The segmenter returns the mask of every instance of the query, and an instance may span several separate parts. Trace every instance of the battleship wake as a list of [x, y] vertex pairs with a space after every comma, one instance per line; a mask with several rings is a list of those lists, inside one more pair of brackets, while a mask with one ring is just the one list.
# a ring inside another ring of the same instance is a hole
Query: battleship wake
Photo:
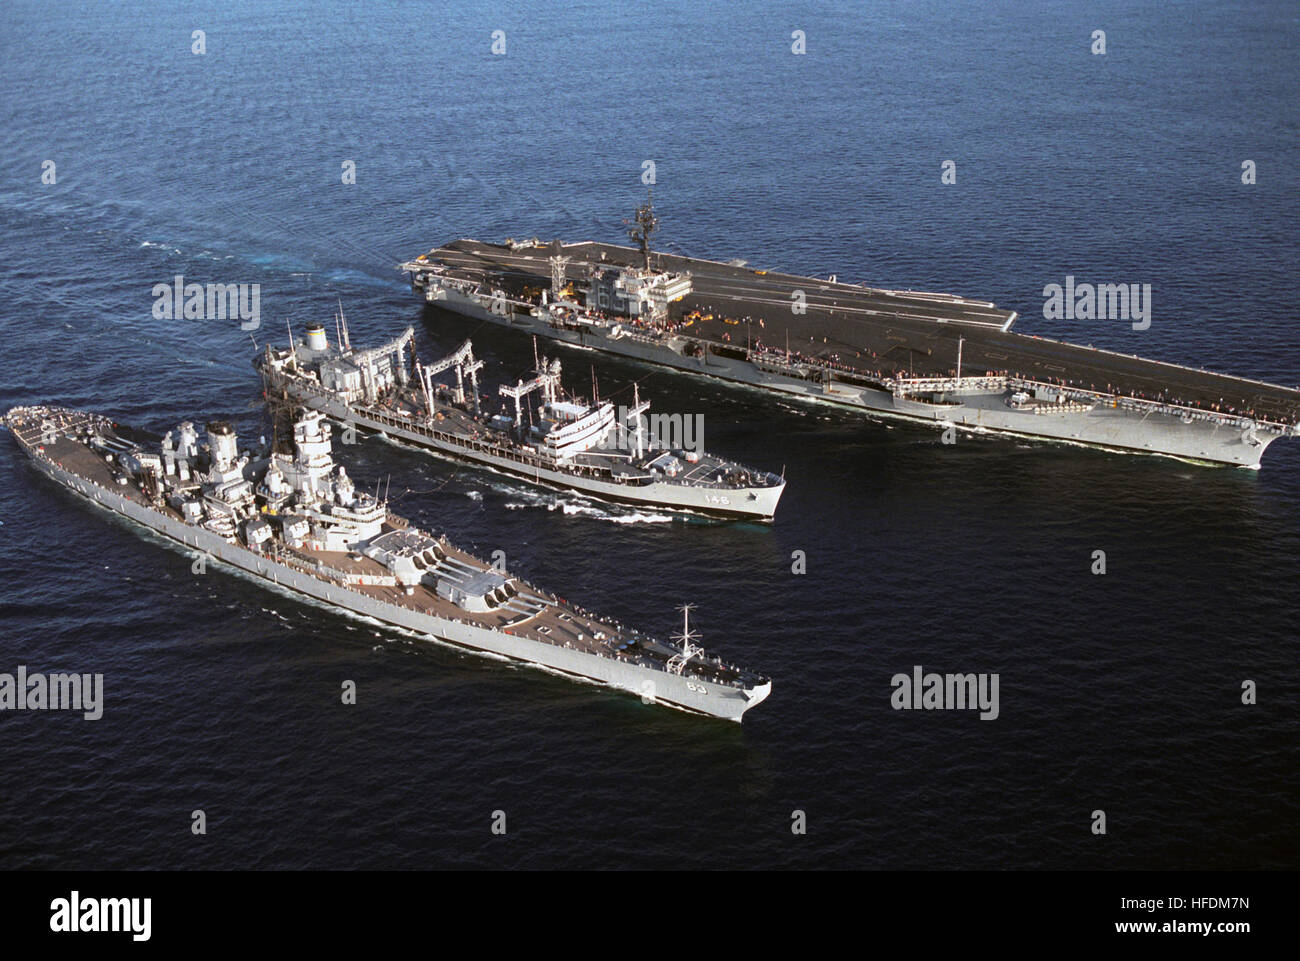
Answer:
[[68, 489], [183, 546], [233, 566], [276, 587], [304, 594], [334, 607], [476, 651], [497, 655], [638, 694], [647, 702], [736, 721], [770, 694], [771, 681], [707, 655], [696, 644], [688, 622], [674, 644], [661, 641], [589, 612], [477, 558], [389, 513], [385, 500], [357, 490], [343, 467], [333, 464], [330, 425], [319, 411], [300, 411], [283, 442], [255, 452], [240, 451], [233, 426], [223, 420], [209, 423], [205, 443], [189, 421], [160, 439], [91, 413], [45, 406], [12, 408], [4, 421], [38, 470]]

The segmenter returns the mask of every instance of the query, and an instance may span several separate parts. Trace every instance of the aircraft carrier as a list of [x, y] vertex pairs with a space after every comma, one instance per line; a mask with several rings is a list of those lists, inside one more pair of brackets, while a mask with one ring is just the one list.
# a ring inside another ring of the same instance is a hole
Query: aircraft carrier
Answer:
[[648, 203], [639, 208], [628, 232], [636, 247], [591, 242], [458, 240], [401, 265], [416, 292], [434, 306], [574, 345], [881, 415], [923, 421], [947, 429], [996, 432], [1120, 451], [1167, 455], [1195, 463], [1256, 467], [1271, 442], [1300, 433], [1300, 390], [1013, 332], [1017, 315], [993, 304], [949, 294], [885, 289], [751, 268], [742, 261], [723, 263], [651, 251], [650, 237], [659, 222]]
[[695, 644], [686, 607], [683, 632], [669, 644], [587, 611], [477, 558], [389, 512], [385, 500], [360, 490], [331, 456], [331, 426], [319, 411], [300, 411], [271, 444], [255, 451], [240, 450], [234, 428], [224, 420], [208, 423], [205, 437], [188, 421], [161, 438], [116, 423], [104, 416], [58, 406], [12, 408], [3, 420], [38, 471], [91, 502], [167, 538], [186, 551], [233, 567], [273, 588], [300, 593], [333, 607], [478, 652], [484, 652], [640, 695], [645, 702], [737, 721], [771, 692], [771, 681], [712, 657]]
[[[490, 415], [477, 381], [484, 362], [475, 359], [470, 340], [446, 357], [424, 363], [414, 359], [413, 328], [385, 343], [368, 349], [353, 348], [342, 309], [335, 317], [335, 344], [319, 322], [307, 325], [306, 336], [282, 349], [268, 344], [253, 362], [262, 374], [268, 403], [304, 406], [325, 412], [332, 420], [353, 425], [442, 456], [470, 462], [539, 485], [576, 491], [608, 501], [679, 512], [770, 521], [786, 484], [782, 477], [722, 459], [702, 449], [702, 433], [689, 418], [673, 415], [646, 416], [649, 405], [634, 387], [631, 406], [618, 415], [609, 399], [588, 402], [561, 393], [561, 362], [537, 357], [530, 377], [497, 388], [503, 410]], [[436, 378], [454, 373], [456, 383], [442, 383]], [[541, 396], [536, 412], [529, 401], [534, 394]]]

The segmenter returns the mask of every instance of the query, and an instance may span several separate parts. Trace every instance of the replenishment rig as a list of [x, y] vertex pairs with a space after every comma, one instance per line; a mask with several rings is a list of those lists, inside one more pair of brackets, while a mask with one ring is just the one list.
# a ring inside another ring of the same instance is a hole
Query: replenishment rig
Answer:
[[[607, 501], [687, 513], [770, 521], [786, 484], [781, 476], [729, 461], [703, 450], [699, 420], [681, 415], [646, 416], [649, 406], [634, 385], [632, 406], [617, 412], [613, 403], [593, 397], [590, 402], [562, 393], [561, 361], [535, 357], [536, 368], [526, 378], [497, 388], [505, 409], [492, 415], [478, 389], [483, 362], [475, 359], [470, 340], [449, 356], [426, 364], [414, 360], [412, 327], [395, 339], [368, 349], [353, 349], [341, 309], [333, 345], [321, 323], [308, 324], [305, 336], [284, 349], [268, 345], [254, 361], [262, 376], [268, 401], [309, 407], [324, 412], [331, 418], [443, 456], [469, 462], [543, 486], [576, 491]], [[455, 385], [437, 380], [455, 373]], [[541, 398], [535, 410], [531, 402], [533, 396]]]

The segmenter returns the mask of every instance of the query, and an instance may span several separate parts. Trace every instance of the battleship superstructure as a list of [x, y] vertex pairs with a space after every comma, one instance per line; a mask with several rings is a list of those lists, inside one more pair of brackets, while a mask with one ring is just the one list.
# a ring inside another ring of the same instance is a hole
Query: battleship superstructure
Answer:
[[648, 241], [658, 222], [648, 204], [640, 208], [630, 235], [636, 248], [600, 243], [458, 240], [401, 265], [418, 294], [437, 307], [559, 341], [889, 417], [909, 418], [959, 430], [984, 430], [1125, 451], [1168, 455], [1194, 462], [1256, 467], [1270, 442], [1300, 433], [1300, 390], [1011, 332], [1017, 315], [988, 303], [947, 294], [892, 290], [750, 268], [743, 261], [719, 262], [653, 252]]
[[770, 694], [771, 682], [702, 652], [688, 629], [673, 643], [657, 640], [587, 611], [475, 557], [389, 512], [385, 500], [360, 490], [331, 456], [331, 426], [319, 411], [299, 411], [282, 443], [254, 452], [242, 451], [231, 423], [209, 422], [204, 435], [189, 421], [160, 439], [115, 423], [103, 416], [62, 407], [15, 407], [4, 418], [20, 446], [40, 471], [70, 490], [193, 551], [231, 565], [271, 585], [312, 597], [329, 605], [472, 650], [491, 653], [638, 694], [646, 701], [735, 721]]
[[[464, 460], [541, 485], [571, 489], [609, 501], [686, 512], [764, 520], [771, 519], [784, 488], [784, 478], [726, 460], [704, 451], [690, 418], [668, 414], [668, 430], [653, 430], [646, 412], [650, 405], [634, 390], [632, 406], [617, 413], [610, 400], [588, 402], [561, 394], [561, 361], [535, 358], [536, 368], [527, 379], [498, 387], [505, 408], [495, 415], [485, 411], [478, 378], [484, 362], [475, 359], [470, 340], [446, 358], [424, 365], [413, 358], [411, 327], [389, 342], [365, 350], [353, 348], [340, 310], [333, 345], [321, 323], [309, 324], [305, 336], [284, 349], [268, 345], [254, 361], [263, 377], [268, 401], [304, 406], [322, 411], [339, 423], [349, 423], [444, 456]], [[532, 394], [541, 395], [536, 412], [528, 403]], [[455, 372], [455, 385], [435, 379]]]

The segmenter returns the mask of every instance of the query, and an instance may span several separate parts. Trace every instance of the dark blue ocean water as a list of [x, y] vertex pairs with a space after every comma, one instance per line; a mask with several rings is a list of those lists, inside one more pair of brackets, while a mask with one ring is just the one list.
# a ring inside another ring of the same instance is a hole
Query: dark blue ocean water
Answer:
[[[105, 718], [0, 713], [0, 867], [743, 867], [998, 868], [1297, 867], [1297, 585], [1300, 443], [1277, 442], [1257, 473], [978, 436], [944, 447], [939, 436], [587, 355], [563, 355], [577, 378], [593, 363], [604, 392], [641, 380], [660, 411], [704, 412], [710, 448], [788, 475], [789, 488], [775, 525], [682, 523], [538, 497], [526, 488], [369, 440], [347, 454], [354, 476], [390, 480], [400, 510], [585, 605], [666, 635], [689, 600], [708, 646], [775, 677], [774, 694], [740, 726], [678, 715], [617, 694], [411, 640], [216, 572], [194, 577], [189, 560], [96, 513], [37, 476], [0, 437], [0, 668], [104, 673]], [[394, 264], [457, 236], [619, 240], [651, 159], [667, 249], [891, 286], [964, 292], [1021, 312], [1018, 329], [1291, 384], [1300, 380], [1295, 288], [1300, 175], [1296, 104], [1300, 15], [1291, 3], [999, 3], [610, 4], [7, 4], [0, 19], [0, 406], [45, 401], [92, 407], [157, 430], [189, 417], [234, 416], [247, 436], [263, 431], [249, 338], [233, 321], [156, 321], [149, 288], [169, 279], [262, 285], [263, 341], [345, 305], [358, 343], [416, 326], [425, 356], [452, 348], [475, 326], [421, 309]], [[1000, 673], [1001, 717], [890, 709], [891, 675], [925, 669]], [[1042, 320], [1042, 287], [1065, 278], [1153, 285], [1153, 325]], [[509, 376], [528, 366], [532, 345], [507, 331], [481, 329], [475, 350]], [[358, 681], [358, 706], [339, 704], [341, 680]], [[1107, 31], [1107, 55], [1089, 55], [1092, 30]], [[192, 810], [207, 812], [208, 836], [190, 835]], [[1240, 704], [1242, 680], [1258, 682], [1259, 704]], [[1107, 552], [1108, 574], [1089, 574], [1092, 551]], [[793, 550], [808, 552], [808, 574], [790, 574]], [[508, 835], [488, 831], [495, 809], [507, 811]], [[506, 31], [506, 56], [490, 54], [492, 30]], [[939, 183], [945, 159], [957, 161], [958, 184]], [[793, 30], [807, 32], [807, 55], [790, 54]], [[808, 834], [790, 833], [793, 810], [807, 812]], [[1108, 835], [1089, 832], [1095, 809], [1106, 811]], [[1245, 159], [1257, 162], [1258, 183], [1240, 183]]]

